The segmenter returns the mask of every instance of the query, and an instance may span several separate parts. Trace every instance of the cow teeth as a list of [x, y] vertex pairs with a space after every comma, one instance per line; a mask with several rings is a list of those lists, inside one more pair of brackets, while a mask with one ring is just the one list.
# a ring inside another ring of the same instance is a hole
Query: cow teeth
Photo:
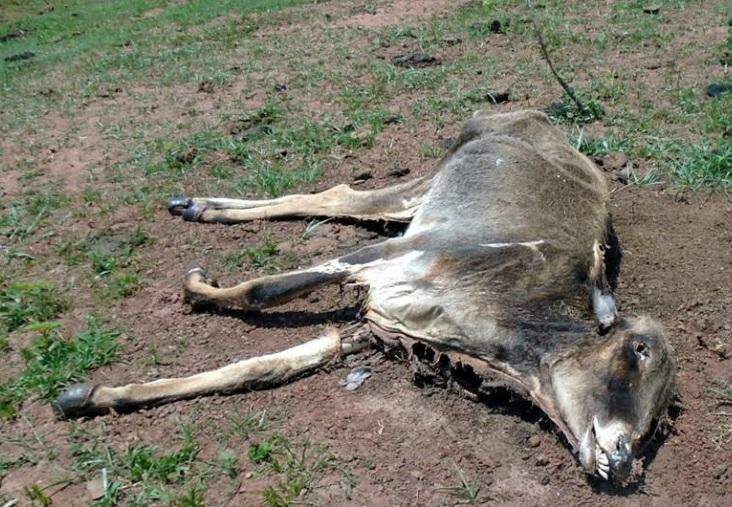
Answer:
[[602, 465], [609, 466], [609, 460], [607, 454], [598, 446], [596, 446], [596, 460], [598, 464], [598, 465]]

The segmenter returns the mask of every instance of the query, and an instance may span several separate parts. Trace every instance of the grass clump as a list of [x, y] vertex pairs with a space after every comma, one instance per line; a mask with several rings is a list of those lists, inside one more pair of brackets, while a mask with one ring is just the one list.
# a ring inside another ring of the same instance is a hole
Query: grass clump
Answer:
[[47, 281], [39, 280], [38, 281], [16, 282], [9, 285], [5, 288], [0, 289], [0, 336], [5, 332], [11, 332], [27, 324], [47, 321], [55, 318], [67, 308], [67, 304], [58, 292], [53, 284]]
[[21, 241], [29, 237], [42, 226], [46, 223], [48, 216], [69, 201], [52, 191], [46, 192], [30, 191], [9, 202], [5, 208], [4, 212], [0, 213], [0, 237], [4, 236], [10, 240]]
[[271, 507], [283, 507], [291, 505], [295, 499], [300, 498], [313, 488], [315, 483], [321, 475], [330, 470], [341, 470], [352, 485], [353, 479], [341, 466], [335, 456], [328, 451], [328, 447], [324, 445], [313, 445], [307, 441], [295, 444], [291, 442], [282, 435], [276, 434], [260, 442], [251, 445], [248, 452], [248, 457], [251, 462], [259, 467], [259, 473], [273, 473], [279, 475], [276, 484], [267, 487], [263, 493], [265, 504]]
[[683, 186], [698, 188], [703, 186], [713, 188], [732, 189], [732, 143], [728, 141], [721, 141], [715, 144], [702, 143], [690, 146], [682, 151], [682, 157], [674, 165], [673, 173], [678, 183]]
[[298, 261], [292, 253], [282, 253], [277, 245], [271, 239], [267, 239], [262, 244], [255, 246], [251, 246], [241, 251], [230, 254], [224, 259], [225, 265], [230, 269], [239, 268], [246, 265], [252, 268], [264, 270], [268, 275], [292, 268]]
[[30, 326], [30, 330], [40, 334], [29, 347], [21, 350], [21, 356], [24, 362], [24, 369], [19, 376], [0, 385], [0, 417], [13, 418], [21, 402], [31, 396], [36, 396], [46, 400], [53, 399], [61, 389], [72, 383], [83, 379], [89, 371], [113, 361], [118, 351], [118, 332], [104, 329], [95, 317], [87, 317], [87, 329], [72, 338], [66, 338], [62, 335], [58, 324], [46, 322]]
[[[104, 496], [93, 505], [100, 506], [127, 505], [147, 505], [151, 503], [160, 502], [170, 505], [203, 505], [202, 490], [201, 486], [211, 473], [211, 467], [198, 458], [200, 448], [190, 428], [182, 427], [179, 431], [180, 446], [177, 450], [163, 449], [151, 445], [133, 444], [122, 450], [114, 449], [105, 444], [102, 438], [79, 431], [72, 433], [71, 453], [74, 459], [74, 468], [84, 479], [90, 479], [105, 468], [108, 480], [108, 485]], [[190, 485], [189, 489], [180, 496], [176, 496], [170, 485]]]

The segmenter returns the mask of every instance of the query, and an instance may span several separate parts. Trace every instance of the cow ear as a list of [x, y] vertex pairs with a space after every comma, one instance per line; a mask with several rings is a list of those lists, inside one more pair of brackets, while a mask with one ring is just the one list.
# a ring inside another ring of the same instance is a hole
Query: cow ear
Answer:
[[629, 330], [631, 326], [629, 322], [624, 318], [620, 318], [616, 320], [615, 328], [619, 331], [625, 331]]

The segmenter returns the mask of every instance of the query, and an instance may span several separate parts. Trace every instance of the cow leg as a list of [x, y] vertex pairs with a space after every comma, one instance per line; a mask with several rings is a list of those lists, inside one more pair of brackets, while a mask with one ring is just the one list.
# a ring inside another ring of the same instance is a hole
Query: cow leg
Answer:
[[177, 197], [168, 201], [168, 210], [175, 215], [181, 215], [184, 220], [206, 222], [235, 223], [253, 220], [283, 217], [329, 216], [338, 217], [351, 217], [368, 220], [383, 220], [407, 222], [412, 218], [429, 186], [430, 181], [422, 178], [417, 179], [387, 188], [368, 191], [356, 191], [345, 185], [339, 185], [320, 193], [290, 195], [268, 200], [248, 200], [221, 198], [195, 198]]
[[356, 334], [351, 341], [342, 340], [337, 331], [331, 328], [318, 338], [280, 352], [242, 360], [217, 369], [187, 377], [162, 379], [146, 383], [129, 384], [116, 387], [85, 384], [78, 384], [68, 389], [52, 404], [59, 418], [71, 418], [101, 414], [110, 410], [123, 411], [183, 399], [220, 393], [227, 393], [260, 388], [276, 385], [335, 361], [344, 355], [359, 351], [368, 345], [368, 333]]
[[388, 259], [408, 248], [415, 242], [415, 238], [394, 238], [365, 247], [355, 252], [307, 269], [293, 271], [277, 275], [266, 276], [247, 281], [228, 288], [218, 288], [203, 268], [196, 263], [187, 271], [184, 284], [186, 301], [195, 306], [213, 305], [223, 307], [237, 307], [247, 310], [255, 311], [278, 305], [310, 292], [320, 286], [332, 283], [343, 283], [347, 281], [359, 281], [358, 274], [363, 268]]

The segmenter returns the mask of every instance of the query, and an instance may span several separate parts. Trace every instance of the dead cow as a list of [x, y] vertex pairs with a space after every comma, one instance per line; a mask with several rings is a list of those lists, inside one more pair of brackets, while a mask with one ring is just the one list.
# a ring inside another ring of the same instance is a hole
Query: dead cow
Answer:
[[561, 429], [588, 473], [623, 481], [659, 418], [664, 416], [674, 389], [675, 365], [671, 349], [657, 324], [648, 318], [618, 319], [612, 291], [619, 271], [620, 252], [607, 209], [608, 194], [602, 174], [588, 159], [566, 143], [564, 136], [541, 112], [523, 111], [504, 114], [475, 113], [466, 123], [459, 139], [429, 176], [375, 191], [355, 191], [344, 184], [314, 195], [294, 195], [263, 201], [216, 198], [177, 198], [170, 201], [169, 210], [189, 221], [232, 223], [287, 216], [326, 216], [410, 222], [405, 234], [306, 269], [251, 280], [229, 288], [219, 288], [197, 264], [186, 273], [185, 290], [188, 302], [231, 306], [256, 311], [286, 302], [327, 283], [357, 283], [369, 287], [362, 314], [372, 333], [359, 332], [343, 337], [334, 331], [296, 347], [278, 353], [249, 359], [189, 377], [112, 387], [84, 384], [71, 387], [54, 404], [61, 416], [73, 417], [136, 407], [214, 393], [250, 389], [279, 383], [364, 348], [372, 337], [379, 344], [398, 345], [446, 375], [460, 371], [467, 387], [478, 391], [487, 379], [499, 379], [534, 401]]

